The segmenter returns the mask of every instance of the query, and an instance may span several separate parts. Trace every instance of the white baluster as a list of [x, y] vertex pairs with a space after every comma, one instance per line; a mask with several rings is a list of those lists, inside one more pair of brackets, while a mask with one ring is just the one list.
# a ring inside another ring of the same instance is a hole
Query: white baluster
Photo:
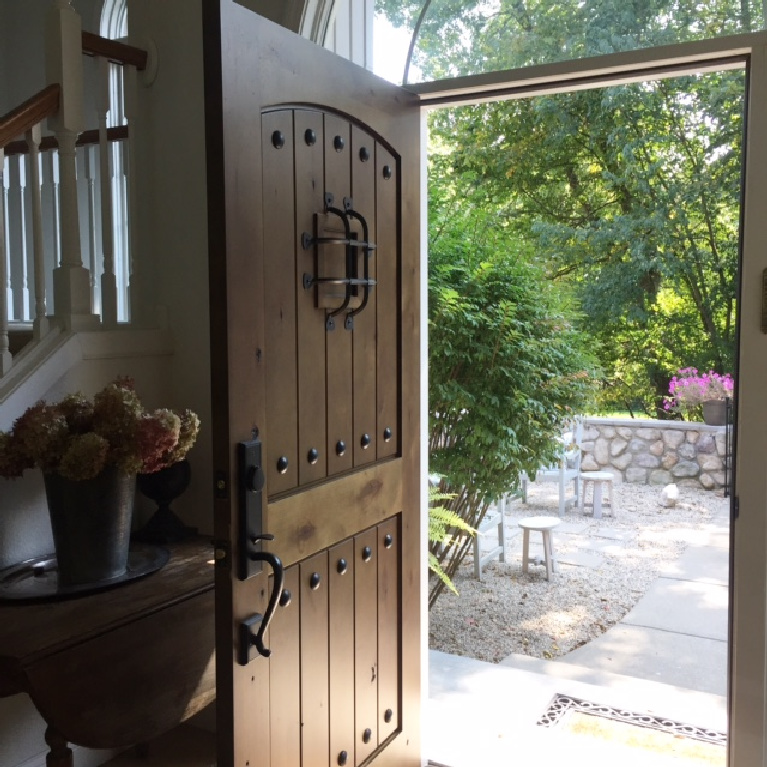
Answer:
[[109, 159], [109, 145], [107, 139], [107, 118], [109, 111], [109, 63], [103, 56], [99, 61], [99, 66], [96, 105], [98, 114], [101, 193], [101, 223], [103, 262], [103, 272], [101, 278], [101, 299], [102, 323], [108, 327], [115, 327], [117, 323], [117, 286], [115, 272], [113, 238], [112, 191], [112, 175]]
[[137, 74], [135, 67], [126, 65], [123, 69], [125, 105], [125, 117], [130, 127], [127, 143], [126, 181], [128, 192], [128, 244], [129, 284], [128, 289], [130, 321], [135, 324], [148, 324], [148, 319], [146, 287], [141, 285], [142, 267], [138, 257], [139, 243], [138, 234], [138, 204], [135, 180], [134, 135], [136, 114]]
[[127, 177], [128, 159], [127, 144], [123, 141], [112, 143], [113, 171], [113, 209], [115, 216], [113, 232], [114, 236], [115, 269], [118, 292], [118, 320], [125, 323], [129, 318], [129, 307], [130, 261], [129, 238], [128, 182]]
[[9, 321], [11, 320], [14, 302], [11, 280], [10, 259], [10, 240], [8, 223], [10, 220], [10, 158], [5, 158], [3, 166], [2, 191], [2, 198], [4, 227], [3, 244], [5, 256], [5, 280], [2, 286], [5, 295], [6, 317]]
[[[84, 201], [80, 206], [81, 243], [84, 265], [89, 270], [90, 280], [91, 305], [96, 313], [100, 310], [100, 292], [96, 275], [99, 258], [97, 254], [101, 253], [100, 242], [100, 234], [97, 223], [100, 217], [97, 189], [97, 165], [95, 152], [91, 146], [79, 147], [78, 153], [79, 183], [79, 200]], [[86, 236], [81, 236], [84, 231]]]
[[7, 374], [11, 367], [12, 361], [9, 346], [8, 319], [9, 315], [9, 305], [8, 300], [9, 292], [6, 288], [9, 277], [9, 269], [7, 257], [5, 229], [4, 225], [6, 204], [5, 169], [5, 160], [4, 149], [0, 146], [0, 376]]
[[27, 172], [24, 154], [17, 154], [9, 159], [8, 216], [6, 220], [6, 226], [8, 230], [8, 247], [10, 294], [10, 302], [9, 320], [23, 321], [28, 318], [29, 301], [27, 279], [27, 265], [28, 251], [27, 238], [30, 233], [29, 212], [26, 200]]
[[30, 180], [28, 187], [32, 202], [32, 227], [33, 261], [34, 313], [33, 334], [36, 341], [47, 334], [49, 328], [47, 316], [45, 280], [46, 275], [42, 218], [42, 204], [41, 191], [42, 181], [39, 149], [41, 137], [41, 129], [39, 123], [26, 133], [26, 141], [29, 148]]
[[48, 120], [49, 127], [56, 133], [59, 146], [61, 248], [61, 263], [54, 273], [54, 313], [66, 329], [92, 328], [98, 321], [91, 308], [89, 271], [82, 264], [77, 203], [76, 160], [76, 140], [83, 127], [83, 95], [82, 30], [80, 18], [67, 0], [55, 0], [46, 17], [46, 76], [48, 83], [59, 83], [61, 87], [59, 112]]

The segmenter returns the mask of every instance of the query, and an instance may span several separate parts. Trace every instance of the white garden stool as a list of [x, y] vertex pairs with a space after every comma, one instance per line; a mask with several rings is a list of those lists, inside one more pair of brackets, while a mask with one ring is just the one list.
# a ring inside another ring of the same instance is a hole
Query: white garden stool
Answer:
[[607, 484], [609, 497], [609, 507], [614, 518], [617, 511], [617, 505], [614, 486], [614, 476], [612, 472], [606, 471], [592, 471], [588, 472], [581, 472], [580, 476], [582, 483], [582, 509], [585, 510], [586, 502], [586, 494], [589, 483], [592, 483], [593, 501], [593, 517], [597, 519], [601, 518], [603, 507], [602, 486]]
[[523, 530], [523, 538], [522, 569], [523, 573], [528, 573], [529, 557], [529, 537], [530, 531], [538, 531], [542, 534], [544, 557], [547, 580], [551, 580], [552, 573], [558, 572], [558, 565], [553, 550], [553, 528], [560, 524], [560, 519], [551, 517], [542, 516], [538, 517], [530, 517], [522, 519], [518, 522], [518, 526]]

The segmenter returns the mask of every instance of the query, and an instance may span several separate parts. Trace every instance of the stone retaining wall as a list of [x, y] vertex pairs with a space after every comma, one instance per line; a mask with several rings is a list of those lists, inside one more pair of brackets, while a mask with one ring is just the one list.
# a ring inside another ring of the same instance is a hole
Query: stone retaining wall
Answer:
[[724, 486], [726, 479], [726, 426], [708, 426], [702, 423], [648, 420], [588, 418], [584, 421], [581, 471], [608, 470], [620, 475], [623, 481], [646, 484], [665, 485], [672, 482], [682, 485], [697, 485], [707, 489], [715, 489]]

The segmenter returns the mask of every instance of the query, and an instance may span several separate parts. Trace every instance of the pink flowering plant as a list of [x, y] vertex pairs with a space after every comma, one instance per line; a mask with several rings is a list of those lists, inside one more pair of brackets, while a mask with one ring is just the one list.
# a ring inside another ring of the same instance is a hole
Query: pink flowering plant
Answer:
[[133, 379], [121, 376], [98, 392], [91, 401], [79, 393], [69, 395], [57, 403], [51, 404], [41, 401], [29, 408], [14, 423], [9, 433], [0, 431], [0, 476], [12, 478], [21, 476], [25, 469], [37, 467], [45, 473], [53, 473], [76, 481], [94, 478], [107, 466], [114, 465], [127, 474], [153, 473], [183, 459], [196, 440], [200, 425], [197, 415], [189, 410], [177, 412], [169, 409], [145, 410], [136, 394]]
[[730, 374], [719, 374], [713, 371], [701, 373], [695, 368], [689, 367], [680, 370], [671, 380], [669, 387], [670, 394], [664, 406], [666, 410], [675, 410], [687, 415], [698, 415], [700, 406], [703, 402], [711, 400], [723, 400], [733, 395], [734, 383]]

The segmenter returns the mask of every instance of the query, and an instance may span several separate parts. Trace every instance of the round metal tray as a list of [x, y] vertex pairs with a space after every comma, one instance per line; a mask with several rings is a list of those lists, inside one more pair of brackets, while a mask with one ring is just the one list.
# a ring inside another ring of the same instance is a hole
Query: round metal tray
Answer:
[[99, 592], [119, 586], [145, 576], [162, 568], [169, 561], [170, 551], [165, 547], [148, 544], [131, 542], [126, 573], [118, 577], [102, 581], [68, 586], [60, 586], [58, 580], [57, 560], [54, 554], [27, 560], [0, 571], [0, 601], [48, 601], [71, 598]]

